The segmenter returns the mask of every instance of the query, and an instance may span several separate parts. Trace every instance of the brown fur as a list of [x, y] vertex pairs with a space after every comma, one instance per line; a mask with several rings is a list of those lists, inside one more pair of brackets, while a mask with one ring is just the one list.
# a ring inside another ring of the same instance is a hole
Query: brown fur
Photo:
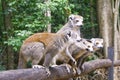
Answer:
[[26, 68], [26, 64], [28, 61], [32, 61], [32, 65], [37, 65], [43, 56], [44, 51], [46, 44], [47, 46], [49, 42], [54, 39], [53, 37], [57, 35], [53, 33], [36, 33], [32, 35], [25, 40], [22, 45], [20, 49], [19, 57], [18, 68]]
[[52, 40], [55, 35], [56, 37], [56, 34], [54, 33], [36, 33], [26, 39], [23, 43], [23, 45], [28, 44], [26, 43], [39, 42], [46, 44], [44, 45], [46, 46], [49, 42], [50, 41]]

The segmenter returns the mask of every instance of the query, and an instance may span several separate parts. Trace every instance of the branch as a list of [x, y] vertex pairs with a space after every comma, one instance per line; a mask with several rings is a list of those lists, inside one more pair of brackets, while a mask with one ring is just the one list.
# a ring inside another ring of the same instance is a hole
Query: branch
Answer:
[[[79, 76], [75, 74], [72, 69], [68, 67], [70, 69], [70, 73], [68, 73], [68, 72], [65, 65], [61, 65], [59, 66], [55, 66], [57, 67], [50, 68], [51, 75], [49, 76], [47, 75], [45, 70], [44, 68], [36, 69], [24, 69], [12, 70], [4, 71], [0, 72], [0, 80], [65, 80], [71, 77], [74, 77]], [[101, 68], [110, 67], [112, 65], [112, 61], [108, 59], [97, 59], [99, 60], [88, 61], [90, 62], [85, 62], [83, 65], [83, 70], [81, 74], [80, 75], [88, 74], [90, 72], [96, 69]], [[114, 62], [114, 66], [120, 66], [120, 60]]]

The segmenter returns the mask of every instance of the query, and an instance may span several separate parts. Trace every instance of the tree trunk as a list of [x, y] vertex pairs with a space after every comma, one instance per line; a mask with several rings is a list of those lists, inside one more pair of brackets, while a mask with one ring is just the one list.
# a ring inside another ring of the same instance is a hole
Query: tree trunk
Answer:
[[114, 40], [113, 35], [113, 20], [112, 11], [111, 6], [112, 8], [111, 4], [111, 0], [97, 0], [98, 14], [98, 18], [100, 30], [100, 34], [101, 34], [104, 40], [104, 42], [105, 50], [104, 48], [106, 58], [108, 55], [107, 56], [108, 51], [108, 47], [112, 47], [113, 45], [113, 38]]
[[[109, 47], [113, 46], [114, 48], [114, 60], [117, 60], [118, 59], [118, 55], [120, 55], [119, 51], [120, 49], [119, 50], [120, 43], [120, 39], [119, 24], [119, 18], [118, 20], [119, 16], [118, 18], [119, 14], [118, 16], [119, 10], [119, 6], [120, 0], [98, 0], [98, 11], [99, 23], [101, 35], [102, 35], [105, 43], [105, 53], [107, 58], [108, 47]], [[118, 75], [117, 71], [118, 73], [118, 69], [114, 69], [114, 80], [119, 80], [117, 76]]]
[[[119, 50], [120, 44], [120, 39], [119, 26], [120, 28], [119, 23], [119, 8], [120, 0], [112, 0], [112, 4], [113, 14], [114, 22], [113, 20], [114, 24], [114, 60], [118, 60], [119, 58], [120, 53], [119, 52], [120, 48]], [[118, 74], [120, 74], [118, 71], [118, 68], [115, 68], [114, 71], [114, 80], [119, 80], [119, 78]]]
[[[1, 0], [2, 6], [3, 17], [4, 29], [5, 33], [6, 32], [5, 36], [6, 40], [7, 41], [10, 35], [8, 34], [10, 34], [9, 31], [11, 28], [11, 14], [8, 10], [8, 8], [7, 1], [5, 0]], [[7, 69], [13, 69], [13, 68], [14, 60], [13, 62], [14, 58], [13, 60], [14, 57], [13, 52], [11, 47], [7, 45], [5, 45], [6, 47], [4, 55], [4, 61], [7, 61], [5, 62], [6, 68]]]
[[[50, 5], [48, 5], [51, 0], [45, 0], [46, 8], [45, 16], [49, 18], [50, 19], [51, 19], [51, 12], [49, 6]], [[47, 32], [51, 32], [51, 25], [50, 20], [47, 22], [46, 28], [47, 26]]]

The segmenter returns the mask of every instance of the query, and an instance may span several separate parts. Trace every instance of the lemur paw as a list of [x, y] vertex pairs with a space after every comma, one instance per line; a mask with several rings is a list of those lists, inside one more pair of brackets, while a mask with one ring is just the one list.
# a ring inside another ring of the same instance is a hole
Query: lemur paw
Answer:
[[47, 76], [49, 76], [51, 73], [49, 69], [50, 68], [45, 68]]
[[40, 65], [33, 65], [32, 68], [46, 68]]

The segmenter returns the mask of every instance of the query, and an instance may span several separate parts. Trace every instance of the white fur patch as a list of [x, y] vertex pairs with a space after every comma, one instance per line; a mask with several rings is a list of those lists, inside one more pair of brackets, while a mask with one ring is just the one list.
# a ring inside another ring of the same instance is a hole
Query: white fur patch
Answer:
[[59, 65], [51, 65], [51, 67], [55, 67]]
[[32, 68], [46, 68], [40, 65], [33, 65]]

